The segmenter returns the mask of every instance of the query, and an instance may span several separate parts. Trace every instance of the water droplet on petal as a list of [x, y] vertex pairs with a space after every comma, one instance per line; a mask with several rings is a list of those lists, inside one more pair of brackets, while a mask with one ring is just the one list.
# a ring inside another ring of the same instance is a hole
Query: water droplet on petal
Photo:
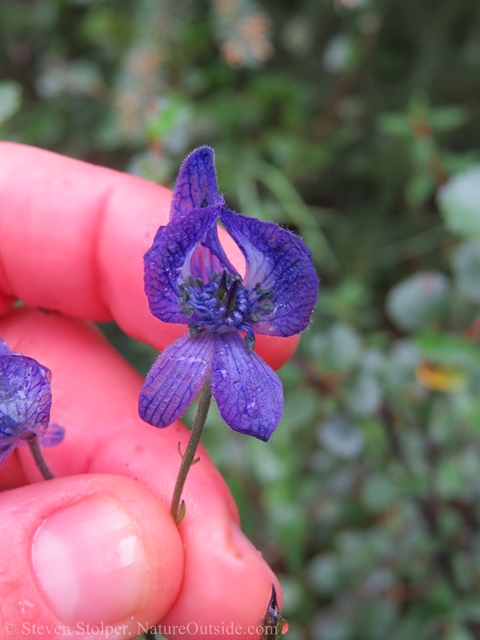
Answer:
[[247, 405], [246, 411], [247, 415], [251, 418], [258, 418], [259, 412], [258, 406], [253, 404], [248, 406]]

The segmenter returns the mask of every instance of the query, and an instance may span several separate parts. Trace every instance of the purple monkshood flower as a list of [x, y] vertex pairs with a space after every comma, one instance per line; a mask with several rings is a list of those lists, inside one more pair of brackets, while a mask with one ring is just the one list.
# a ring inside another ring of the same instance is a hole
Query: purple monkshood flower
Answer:
[[[189, 331], [166, 348], [158, 358], [147, 376], [139, 397], [139, 413], [143, 420], [157, 427], [165, 427], [181, 416], [192, 402], [209, 375], [212, 391], [223, 419], [234, 430], [267, 441], [280, 421], [283, 403], [282, 385], [276, 373], [254, 352], [255, 334], [287, 337], [299, 333], [308, 326], [317, 297], [319, 281], [313, 267], [310, 251], [297, 236], [273, 223], [243, 216], [228, 209], [217, 189], [213, 150], [206, 146], [193, 151], [183, 163], [174, 189], [169, 223], [158, 230], [152, 246], [145, 255], [145, 289], [152, 314], [164, 322], [188, 325]], [[228, 259], [219, 241], [217, 227], [218, 219], [237, 244], [246, 259], [246, 274], [242, 277]]]
[[32, 358], [17, 354], [10, 350], [6, 343], [0, 337], [0, 465], [4, 464], [9, 456], [17, 446], [33, 435], [39, 436], [41, 446], [53, 446], [60, 443], [64, 436], [64, 429], [56, 424], [49, 424], [52, 399], [50, 383], [51, 379], [51, 371]]

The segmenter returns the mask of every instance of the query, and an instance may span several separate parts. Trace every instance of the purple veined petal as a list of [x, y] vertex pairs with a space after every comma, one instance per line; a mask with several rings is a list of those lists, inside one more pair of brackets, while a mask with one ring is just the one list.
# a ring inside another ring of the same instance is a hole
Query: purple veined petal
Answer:
[[8, 346], [6, 342], [0, 337], [0, 356], [7, 355], [12, 355], [14, 352], [11, 351]]
[[6, 445], [4, 446], [0, 445], [0, 466], [2, 466], [7, 460], [15, 448], [17, 443], [15, 443], [11, 445]]
[[[48, 425], [52, 399], [50, 384], [51, 372], [33, 359], [25, 356], [18, 355], [0, 356], [0, 413], [3, 417], [5, 429], [2, 430], [0, 445], [5, 444], [8, 439], [10, 443], [16, 439], [24, 437], [24, 433], [31, 432], [43, 437]], [[8, 430], [15, 424], [16, 436]]]
[[214, 273], [221, 273], [224, 268], [225, 268], [215, 255], [210, 250], [202, 241], [194, 250], [190, 259], [190, 274], [196, 278], [200, 278], [205, 282], [209, 282], [210, 276]]
[[222, 269], [226, 269], [228, 273], [237, 274], [239, 273], [231, 263], [225, 253], [218, 236], [218, 229], [216, 224], [215, 226], [211, 228], [207, 234], [204, 244], [208, 247], [211, 252], [218, 260], [220, 264]]
[[64, 439], [65, 433], [65, 429], [61, 426], [55, 423], [50, 423], [44, 435], [40, 440], [41, 446], [49, 448], [49, 447], [53, 447], [61, 443]]
[[220, 243], [218, 236], [217, 226], [215, 224], [207, 233], [205, 240], [196, 247], [190, 259], [190, 271], [192, 276], [202, 278], [204, 282], [208, 282], [212, 273], [220, 273], [224, 270], [233, 274], [238, 274], [238, 272], [228, 259]]
[[181, 167], [174, 189], [171, 206], [170, 220], [196, 209], [222, 204], [225, 200], [218, 192], [214, 162], [214, 151], [206, 145], [195, 150], [186, 158]]
[[287, 337], [300, 332], [308, 326], [317, 297], [319, 281], [312, 263], [310, 251], [303, 241], [292, 233], [271, 222], [265, 222], [244, 216], [222, 208], [221, 219], [226, 229], [239, 246], [246, 259], [247, 266], [244, 284], [247, 288], [253, 288], [258, 282], [264, 290], [272, 290], [274, 294], [271, 310], [258, 322], [253, 324], [254, 333]]
[[[55, 423], [50, 423], [44, 435], [40, 439], [40, 445], [43, 447], [50, 448], [56, 446], [61, 443], [64, 439], [65, 433], [65, 429], [59, 425]], [[17, 444], [20, 446], [27, 446], [27, 442], [23, 440]]]
[[11, 442], [15, 442], [18, 437], [22, 438], [22, 428], [18, 425], [16, 421], [0, 408], [0, 445]]
[[139, 415], [143, 420], [156, 427], [165, 428], [180, 417], [190, 405], [204, 383], [211, 369], [213, 354], [213, 334], [205, 332], [192, 340], [188, 334], [183, 335], [166, 348], [157, 359], [147, 376], [139, 396]]
[[268, 440], [280, 421], [283, 404], [283, 391], [281, 382], [276, 373], [260, 358], [253, 352], [248, 354], [243, 340], [239, 333], [215, 334], [215, 348], [212, 369], [212, 391], [223, 419], [235, 431], [253, 436], [264, 441]]
[[190, 260], [195, 248], [205, 237], [210, 228], [214, 225], [220, 211], [220, 207], [215, 206], [191, 211], [183, 215], [179, 215], [170, 221], [167, 226], [160, 229], [155, 238], [152, 246], [144, 256], [145, 273], [144, 277], [145, 289], [152, 314], [164, 322], [187, 324], [189, 319], [182, 310], [180, 304], [179, 281], [186, 281], [190, 273]]

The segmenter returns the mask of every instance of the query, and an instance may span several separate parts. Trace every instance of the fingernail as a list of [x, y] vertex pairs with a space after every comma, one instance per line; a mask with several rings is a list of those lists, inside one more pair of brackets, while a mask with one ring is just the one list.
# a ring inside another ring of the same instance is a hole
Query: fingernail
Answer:
[[151, 572], [150, 558], [140, 528], [122, 504], [113, 498], [105, 495], [85, 499], [52, 515], [44, 521], [35, 534], [32, 550], [33, 567], [43, 595], [60, 620], [66, 623], [80, 622], [94, 624], [119, 622], [132, 615], [144, 605], [147, 597]]

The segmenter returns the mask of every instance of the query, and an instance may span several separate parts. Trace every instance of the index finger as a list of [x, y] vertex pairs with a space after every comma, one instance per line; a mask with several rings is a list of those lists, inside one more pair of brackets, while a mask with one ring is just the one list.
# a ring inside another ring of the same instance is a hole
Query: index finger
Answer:
[[[0, 185], [1, 201], [0, 224], [0, 313], [8, 310], [15, 299], [22, 299], [26, 304], [58, 311], [67, 315], [98, 321], [115, 320], [126, 333], [137, 339], [162, 349], [186, 330], [186, 326], [162, 323], [151, 315], [143, 287], [143, 256], [151, 244], [158, 227], [168, 222], [171, 192], [149, 181], [28, 146], [4, 142], [0, 146]], [[256, 350], [274, 369], [280, 366], [292, 355], [299, 338], [275, 338], [258, 336]], [[224, 236], [221, 241], [226, 243], [231, 261], [237, 266], [244, 260], [235, 244]]]

